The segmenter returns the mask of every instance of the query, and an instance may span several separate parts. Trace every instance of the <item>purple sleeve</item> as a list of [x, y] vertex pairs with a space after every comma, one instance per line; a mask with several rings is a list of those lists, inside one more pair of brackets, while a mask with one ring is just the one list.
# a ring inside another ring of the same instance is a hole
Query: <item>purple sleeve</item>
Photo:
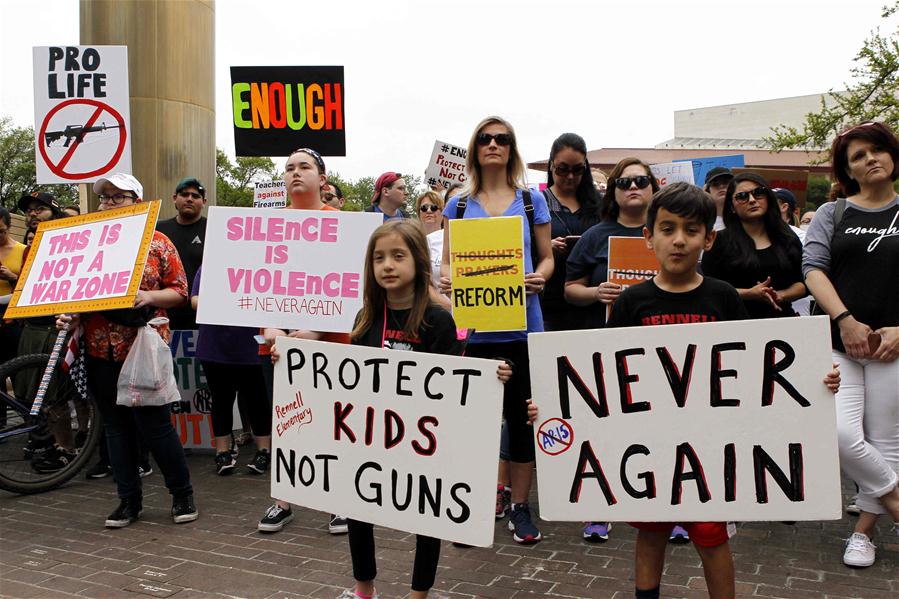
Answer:
[[199, 296], [200, 289], [200, 285], [202, 266], [197, 270], [197, 272], [192, 283], [190, 297]]

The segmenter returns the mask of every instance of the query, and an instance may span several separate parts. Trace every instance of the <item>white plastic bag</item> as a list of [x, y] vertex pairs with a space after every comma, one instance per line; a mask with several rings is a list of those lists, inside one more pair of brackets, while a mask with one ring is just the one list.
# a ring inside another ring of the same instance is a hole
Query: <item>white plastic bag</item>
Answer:
[[118, 381], [117, 404], [129, 407], [160, 406], [180, 400], [180, 395], [174, 375], [172, 358], [170, 348], [160, 335], [153, 327], [167, 323], [168, 319], [159, 317], [150, 320], [146, 326], [140, 328], [121, 370]]

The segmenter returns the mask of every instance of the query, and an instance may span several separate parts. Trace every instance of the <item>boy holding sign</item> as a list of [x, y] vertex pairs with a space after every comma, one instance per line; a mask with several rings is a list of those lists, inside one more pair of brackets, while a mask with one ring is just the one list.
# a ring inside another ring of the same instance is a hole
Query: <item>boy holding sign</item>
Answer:
[[[646, 326], [682, 322], [713, 322], [748, 319], [748, 315], [735, 289], [727, 283], [702, 276], [696, 271], [701, 251], [710, 249], [717, 233], [713, 230], [716, 214], [715, 204], [709, 195], [693, 185], [681, 182], [668, 186], [654, 195], [648, 211], [644, 235], [647, 244], [655, 253], [660, 266], [659, 274], [650, 280], [626, 289], [614, 304], [606, 327]], [[681, 524], [686, 528], [702, 562], [709, 595], [712, 599], [734, 597], [735, 591], [733, 559], [727, 541], [735, 531], [733, 524], [720, 522], [694, 522]], [[639, 530], [635, 552], [635, 596], [639, 599], [658, 598], [666, 548], [673, 522], [632, 523]], [[833, 392], [839, 384], [839, 373], [833, 370], [823, 381]]]

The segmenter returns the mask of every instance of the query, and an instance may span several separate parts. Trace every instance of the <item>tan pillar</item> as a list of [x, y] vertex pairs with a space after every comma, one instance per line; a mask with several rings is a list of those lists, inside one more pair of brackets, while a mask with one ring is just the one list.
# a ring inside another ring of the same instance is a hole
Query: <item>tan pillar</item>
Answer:
[[[174, 216], [174, 210], [170, 200], [177, 182], [188, 175], [198, 177], [207, 188], [207, 197], [210, 205], [215, 203], [214, 19], [215, 0], [80, 0], [80, 40], [82, 45], [127, 45], [130, 94], [131, 145], [134, 175], [142, 182], [145, 199], [163, 199], [160, 219]], [[90, 207], [97, 206], [95, 196]]]

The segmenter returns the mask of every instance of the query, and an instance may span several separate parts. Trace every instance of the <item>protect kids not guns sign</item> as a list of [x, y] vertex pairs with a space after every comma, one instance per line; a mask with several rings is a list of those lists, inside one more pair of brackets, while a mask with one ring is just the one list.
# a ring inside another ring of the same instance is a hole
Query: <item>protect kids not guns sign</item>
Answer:
[[126, 46], [52, 46], [33, 48], [35, 134], [37, 183], [47, 184], [92, 182], [111, 172], [131, 172], [129, 89]]
[[436, 140], [425, 175], [426, 183], [430, 186], [438, 185], [446, 189], [457, 183], [465, 183], [467, 179], [465, 171], [467, 151], [465, 148]]
[[496, 375], [497, 361], [346, 345], [280, 337], [277, 342], [280, 358], [274, 372], [271, 496], [303, 506], [405, 531], [472, 545], [490, 546], [495, 526], [496, 460], [486, 458], [498, 455], [503, 387]]
[[346, 156], [344, 106], [344, 70], [342, 66], [278, 66], [274, 67], [231, 67], [231, 92], [236, 156], [286, 156], [300, 147], [312, 147], [324, 156]]
[[201, 323], [336, 332], [350, 332], [362, 302], [364, 256], [370, 234], [384, 221], [382, 215], [375, 213], [347, 213], [331, 210], [209, 207], [197, 322]]
[[159, 201], [153, 201], [111, 210], [41, 223], [6, 312], [6, 318], [28, 317], [59, 314], [66, 312], [83, 312], [132, 307], [140, 284], [159, 210]]
[[831, 365], [826, 317], [672, 325], [533, 334], [528, 337], [534, 398], [540, 398], [540, 416], [535, 426], [541, 517], [551, 520], [667, 522], [838, 519], [842, 513], [834, 397], [821, 382]]

